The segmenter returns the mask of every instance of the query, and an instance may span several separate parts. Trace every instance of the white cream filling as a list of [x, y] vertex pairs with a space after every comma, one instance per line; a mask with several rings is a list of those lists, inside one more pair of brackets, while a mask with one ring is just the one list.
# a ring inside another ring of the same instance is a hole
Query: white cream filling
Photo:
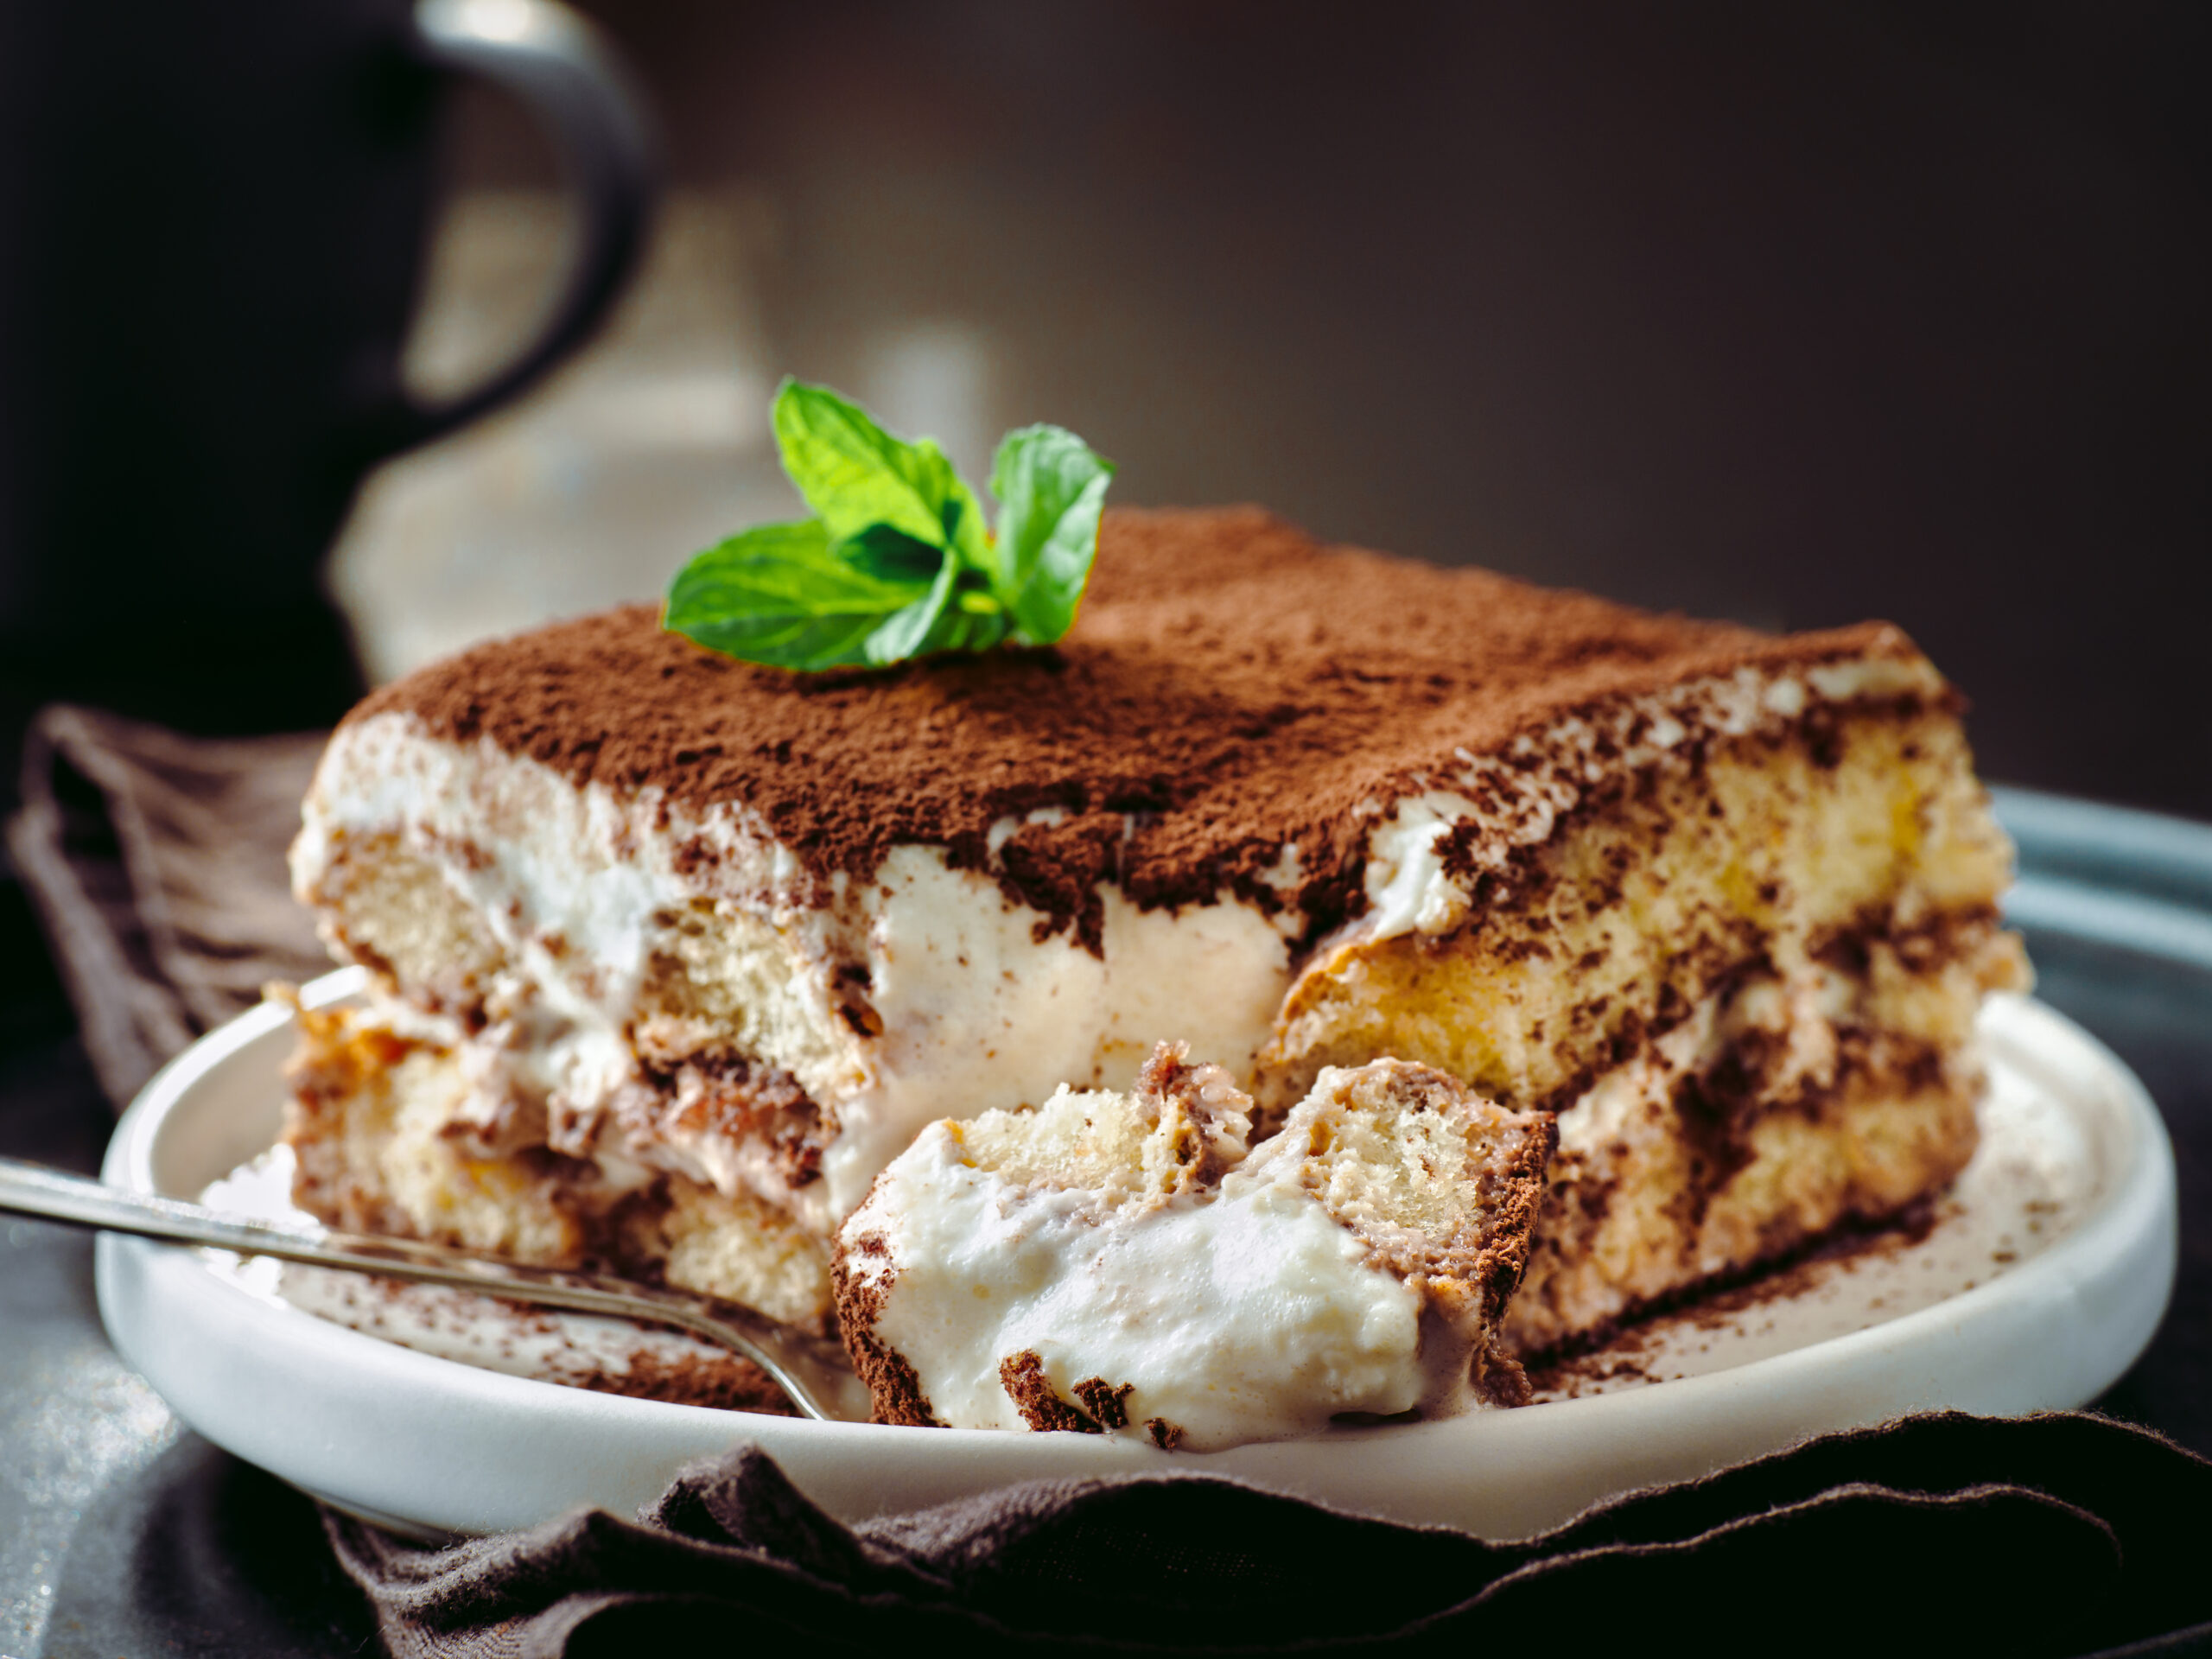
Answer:
[[953, 1427], [1020, 1428], [1026, 1425], [1001, 1379], [1002, 1361], [1033, 1351], [1060, 1398], [1075, 1402], [1074, 1384], [1093, 1377], [1130, 1387], [1125, 1434], [1145, 1439], [1147, 1420], [1160, 1418], [1182, 1430], [1181, 1446], [1196, 1451], [1317, 1432], [1339, 1412], [1395, 1414], [1419, 1405], [1431, 1382], [1421, 1360], [1421, 1298], [1389, 1273], [1366, 1264], [1366, 1249], [1294, 1181], [1295, 1160], [1228, 1174], [1213, 1197], [1169, 1200], [1134, 1216], [1099, 1213], [1096, 1194], [1017, 1185], [968, 1163], [947, 1125], [934, 1124], [893, 1165], [844, 1230], [847, 1239], [880, 1231], [891, 1247], [887, 1275], [879, 1258], [852, 1255], [849, 1263], [887, 1281], [876, 1333], [912, 1363], [935, 1416]]
[[883, 1037], [870, 1046], [873, 1080], [862, 1091], [836, 1103], [842, 1133], [823, 1159], [826, 1183], [838, 1201], [830, 1227], [864, 1195], [869, 1181], [931, 1120], [1040, 1103], [1058, 1086], [1127, 1089], [1157, 1041], [1179, 1039], [1247, 1077], [1288, 986], [1288, 947], [1262, 912], [1234, 898], [1175, 912], [1140, 910], [1112, 887], [1103, 888], [1103, 952], [1094, 955], [1065, 932], [1037, 940], [1037, 913], [1011, 903], [982, 874], [950, 870], [938, 848], [895, 847], [862, 901], [869, 918], [870, 1001], [883, 1022]]

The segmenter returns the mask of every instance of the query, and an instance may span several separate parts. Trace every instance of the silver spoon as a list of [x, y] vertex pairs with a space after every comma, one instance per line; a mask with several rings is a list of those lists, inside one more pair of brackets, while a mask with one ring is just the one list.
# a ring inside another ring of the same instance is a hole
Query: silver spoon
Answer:
[[733, 1351], [758, 1364], [803, 1414], [819, 1421], [867, 1421], [870, 1398], [837, 1345], [742, 1306], [679, 1289], [648, 1286], [618, 1278], [531, 1266], [484, 1254], [409, 1240], [348, 1234], [317, 1226], [259, 1221], [193, 1203], [134, 1192], [38, 1164], [0, 1157], [0, 1210], [113, 1232], [454, 1287], [525, 1303], [673, 1325]]

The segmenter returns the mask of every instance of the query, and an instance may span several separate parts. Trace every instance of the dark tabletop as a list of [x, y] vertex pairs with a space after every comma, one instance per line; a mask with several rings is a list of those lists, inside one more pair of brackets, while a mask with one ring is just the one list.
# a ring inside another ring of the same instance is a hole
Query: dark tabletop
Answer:
[[[374, 1651], [374, 1631], [361, 1597], [338, 1573], [307, 1499], [186, 1431], [108, 1347], [96, 1313], [89, 1236], [41, 1223], [0, 1222], [0, 1655], [61, 1659], [184, 1654], [324, 1655]], [[2183, 1217], [2180, 1274], [2172, 1308], [2154, 1345], [2099, 1404], [2212, 1455], [2212, 830], [2196, 846], [2150, 821], [2152, 844], [2113, 849], [2145, 820], [2044, 814], [2031, 797], [2005, 802], [2028, 873], [2021, 906], [2043, 997], [2094, 1031], [2136, 1070], [2163, 1110], [2175, 1142]], [[16, 889], [0, 884], [0, 1153], [95, 1171], [111, 1123]], [[2161, 933], [2135, 925], [2160, 916], [2183, 923]], [[2082, 896], [2118, 899], [2101, 911]]]

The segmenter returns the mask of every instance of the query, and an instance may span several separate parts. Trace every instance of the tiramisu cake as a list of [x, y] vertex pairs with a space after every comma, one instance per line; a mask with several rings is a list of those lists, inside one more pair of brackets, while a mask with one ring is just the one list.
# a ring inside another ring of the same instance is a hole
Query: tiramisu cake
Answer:
[[[831, 1240], [899, 1154], [1048, 1104], [1058, 1090], [1127, 1091], [1159, 1042], [1183, 1043], [1254, 1101], [1247, 1173], [1306, 1167], [1268, 1141], [1372, 1060], [1434, 1069], [1509, 1114], [1556, 1113], [1558, 1147], [1504, 1344], [1526, 1357], [1571, 1344], [1649, 1303], [1786, 1254], [1843, 1224], [1888, 1218], [1944, 1186], [1974, 1146], [1974, 1012], [1986, 989], [2024, 982], [2023, 957], [1996, 921], [2011, 855], [1973, 776], [1953, 690], [1901, 632], [1883, 624], [1782, 638], [1315, 543], [1262, 512], [1109, 513], [1080, 618], [1062, 643], [807, 675], [732, 661], [668, 632], [640, 606], [476, 649], [376, 693], [338, 729], [308, 802], [294, 871], [338, 954], [372, 969], [365, 1006], [308, 1025], [292, 1124], [302, 1204], [338, 1222], [666, 1276], [810, 1324], [830, 1318]], [[1076, 1385], [1037, 1339], [1054, 1399]]]

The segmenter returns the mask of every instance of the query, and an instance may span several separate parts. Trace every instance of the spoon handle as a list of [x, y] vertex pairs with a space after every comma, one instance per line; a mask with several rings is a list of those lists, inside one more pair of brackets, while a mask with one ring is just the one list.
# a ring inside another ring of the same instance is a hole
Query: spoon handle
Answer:
[[677, 1290], [602, 1275], [541, 1267], [418, 1241], [342, 1233], [318, 1226], [255, 1220], [185, 1201], [127, 1191], [88, 1178], [18, 1160], [0, 1158], [0, 1211], [175, 1243], [212, 1247], [325, 1268], [367, 1272], [571, 1311], [670, 1324], [729, 1349], [760, 1365], [804, 1415], [823, 1421], [866, 1421], [867, 1395], [833, 1344], [739, 1306]]

